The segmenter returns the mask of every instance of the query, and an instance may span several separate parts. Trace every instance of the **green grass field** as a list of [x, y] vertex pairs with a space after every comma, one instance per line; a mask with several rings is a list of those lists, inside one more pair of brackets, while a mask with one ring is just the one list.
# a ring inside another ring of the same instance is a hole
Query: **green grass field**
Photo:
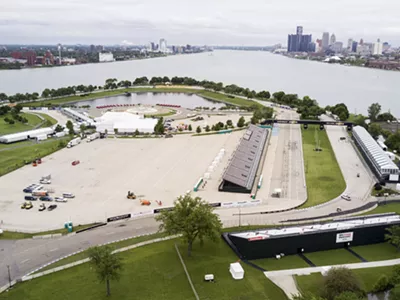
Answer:
[[263, 268], [268, 271], [279, 270], [291, 269], [300, 268], [306, 268], [310, 266], [303, 260], [303, 259], [296, 255], [288, 255], [290, 256], [285, 256], [279, 260], [275, 258], [271, 258], [263, 259], [252, 260], [252, 264], [253, 263]]
[[357, 263], [361, 262], [358, 258], [346, 250], [344, 249], [333, 249], [335, 250], [322, 251], [309, 253], [305, 253], [305, 256], [309, 259], [317, 266], [322, 266], [342, 264], [353, 263]]
[[[332, 148], [329, 139], [325, 130], [319, 130], [319, 127], [313, 126], [309, 126], [308, 130], [302, 129], [303, 152], [304, 158], [304, 163], [306, 180], [308, 197], [307, 201], [301, 208], [314, 206], [328, 201], [340, 195], [345, 189], [346, 185]], [[316, 139], [323, 151], [313, 151], [316, 147]]]
[[24, 106], [31, 106], [35, 107], [49, 105], [59, 105], [71, 102], [84, 101], [108, 96], [112, 96], [125, 93], [125, 92], [138, 93], [142, 92], [165, 93], [185, 93], [196, 94], [202, 97], [212, 101], [223, 102], [235, 105], [242, 106], [249, 106], [253, 105], [262, 106], [254, 101], [236, 97], [231, 98], [223, 94], [218, 93], [210, 91], [201, 90], [197, 89], [193, 89], [189, 87], [159, 87], [155, 88], [151, 87], [147, 87], [145, 88], [130, 88], [126, 89], [110, 90], [89, 94], [85, 96], [71, 96], [59, 98], [58, 99], [46, 100], [28, 103], [25, 103]]
[[400, 203], [389, 203], [387, 204], [378, 206], [378, 207], [372, 210], [362, 214], [363, 215], [367, 215], [384, 213], [393, 212], [400, 214]]
[[352, 247], [353, 250], [364, 258], [369, 261], [373, 261], [386, 260], [395, 259], [400, 257], [400, 252], [393, 246], [388, 243], [378, 243], [380, 244], [376, 244], [364, 246], [360, 246]]
[[19, 143], [7, 145], [9, 147], [3, 149], [0, 153], [0, 176], [1, 176], [17, 169], [25, 165], [25, 161], [31, 161], [39, 157], [44, 157], [60, 149], [59, 146], [60, 141], [68, 142], [70, 138], [66, 137], [61, 139], [52, 139], [40, 142], [41, 143], [25, 143], [20, 146], [19, 147]]
[[36, 125], [40, 124], [42, 121], [39, 117], [33, 114], [25, 113], [22, 113], [18, 114], [22, 117], [25, 117], [28, 121], [29, 122], [25, 124], [17, 121], [15, 121], [15, 124], [9, 124], [4, 121], [6, 117], [10, 119], [12, 119], [11, 114], [7, 114], [0, 117], [0, 136], [3, 135], [15, 133], [19, 132], [33, 129]]
[[[87, 263], [16, 285], [13, 289], [0, 295], [0, 299], [27, 299], [31, 300], [48, 299], [138, 299], [155, 300], [164, 299], [179, 300], [196, 299], [193, 295], [181, 264], [174, 248], [175, 239], [148, 245], [118, 254], [123, 258], [124, 267], [120, 281], [111, 281], [111, 297], [106, 297], [104, 283], [99, 283], [89, 263]], [[283, 292], [265, 277], [263, 273], [242, 263], [245, 273], [245, 279], [236, 282], [229, 273], [229, 264], [238, 260], [226, 244], [221, 241], [216, 244], [206, 243], [201, 247], [198, 242], [194, 245], [192, 257], [187, 257], [184, 245], [180, 246], [181, 253], [200, 299], [242, 300], [249, 299], [267, 299], [282, 300], [287, 299]], [[204, 275], [210, 273], [215, 275], [215, 283], [204, 282]]]

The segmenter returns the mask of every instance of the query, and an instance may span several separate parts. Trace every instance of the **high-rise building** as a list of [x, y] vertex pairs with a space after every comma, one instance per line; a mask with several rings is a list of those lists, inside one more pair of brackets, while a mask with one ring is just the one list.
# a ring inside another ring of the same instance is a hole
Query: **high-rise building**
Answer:
[[390, 49], [391, 47], [391, 46], [388, 42], [384, 42], [382, 45], [384, 46], [382, 48], [383, 52], [384, 52]]
[[90, 45], [90, 52], [92, 53], [96, 52], [96, 48], [95, 45], [91, 44], [93, 45]]
[[[296, 30], [296, 34], [289, 34], [288, 37], [288, 52], [310, 52], [310, 48], [310, 44], [312, 41], [312, 36], [310, 35], [303, 35], [303, 28], [302, 26], [298, 26]], [[315, 44], [314, 47], [311, 47], [312, 48], [313, 48], [315, 52]]]
[[357, 51], [358, 42], [354, 41], [352, 43], [351, 52], [356, 53]]
[[353, 40], [354, 39], [350, 38], [348, 40], [347, 46], [347, 50], [350, 51], [351, 51], [353, 42]]
[[150, 44], [150, 49], [151, 51], [155, 51], [156, 49], [155, 50], [156, 46], [155, 48], [155, 44], [156, 43], [152, 42]]
[[363, 45], [363, 42], [364, 44], [362, 37], [359, 42], [359, 45]]
[[336, 53], [341, 53], [343, 49], [343, 43], [341, 42], [336, 42], [332, 45], [331, 46], [332, 51], [334, 51]]
[[62, 65], [62, 55], [61, 54], [62, 50], [62, 46], [63, 45], [59, 44], [58, 44], [57, 48], [58, 46], [59, 56], [59, 65]]
[[330, 45], [334, 45], [336, 41], [336, 37], [335, 34], [332, 34], [330, 38]]
[[380, 43], [380, 39], [378, 39], [377, 42], [374, 43], [373, 48], [373, 55], [382, 55], [383, 50], [383, 46], [381, 42]]
[[324, 32], [322, 38], [322, 49], [325, 50], [329, 48], [329, 32]]
[[160, 52], [164, 52], [163, 53], [167, 52], [167, 41], [164, 39], [160, 39], [159, 48]]

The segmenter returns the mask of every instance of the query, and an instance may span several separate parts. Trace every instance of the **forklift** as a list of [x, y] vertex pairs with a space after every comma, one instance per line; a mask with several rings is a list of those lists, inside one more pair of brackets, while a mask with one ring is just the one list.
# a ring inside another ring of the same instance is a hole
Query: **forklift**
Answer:
[[127, 198], [128, 199], [136, 199], [136, 194], [135, 196], [134, 192], [132, 192], [128, 191]]

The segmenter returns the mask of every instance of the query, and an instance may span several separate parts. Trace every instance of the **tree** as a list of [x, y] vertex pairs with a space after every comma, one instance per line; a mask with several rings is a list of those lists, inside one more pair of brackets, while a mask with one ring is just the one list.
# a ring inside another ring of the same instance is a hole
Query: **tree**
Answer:
[[157, 123], [154, 128], [154, 132], [157, 134], [163, 134], [165, 129], [163, 119], [163, 117], [159, 118]]
[[226, 125], [229, 127], [233, 126], [233, 124], [232, 119], [231, 121], [230, 119], [226, 121]]
[[100, 247], [96, 246], [88, 249], [89, 257], [91, 263], [94, 267], [100, 282], [106, 282], [107, 292], [107, 296], [111, 296], [110, 289], [110, 280], [119, 280], [121, 274], [122, 266], [122, 262], [120, 256], [112, 254], [112, 248], [109, 246], [104, 246]]
[[385, 113], [380, 114], [377, 116], [377, 120], [380, 121], [385, 122], [389, 121], [393, 121], [397, 119], [389, 112], [385, 112]]
[[193, 125], [189, 124], [188, 129], [190, 131], [192, 131], [192, 126]]
[[80, 130], [83, 135], [84, 133], [87, 128], [84, 124], [81, 124], [80, 126]]
[[72, 124], [71, 120], [68, 120], [66, 124], [67, 129], [69, 130], [69, 134], [72, 135], [74, 134], [73, 122]]
[[237, 126], [237, 127], [241, 128], [245, 126], [245, 120], [243, 116], [241, 116], [238, 121]]
[[377, 293], [386, 291], [389, 287], [389, 281], [388, 277], [384, 274], [382, 274], [379, 278], [377, 282], [375, 283], [373, 288], [372, 291], [373, 293]]
[[380, 134], [381, 134], [382, 130], [380, 125], [376, 123], [373, 123], [368, 126], [368, 130], [372, 137], [376, 139], [377, 139]]
[[135, 137], [136, 136], [140, 134], [137, 128], [134, 133]]
[[196, 129], [196, 131], [198, 134], [202, 132], [200, 131], [202, 131], [200, 126], [199, 125]]
[[353, 122], [356, 126], [361, 126], [367, 129], [368, 127], [368, 126], [365, 121], [368, 118], [362, 115], [363, 114], [359, 114], [354, 117]]
[[158, 215], [156, 216], [156, 220], [160, 222], [160, 230], [172, 235], [177, 234], [182, 234], [183, 239], [187, 245], [188, 256], [190, 256], [192, 251], [193, 243], [198, 238], [202, 244], [206, 238], [210, 239], [212, 241], [218, 241], [222, 230], [222, 224], [218, 216], [213, 213], [214, 208], [204, 201], [199, 197], [192, 198], [190, 194], [186, 194], [181, 196], [175, 201], [173, 210], [168, 211], [164, 210]]
[[3, 101], [8, 100], [8, 96], [4, 93], [0, 93], [0, 101]]
[[210, 126], [208, 125], [206, 125], [205, 131], [208, 132], [210, 131]]
[[361, 291], [360, 285], [357, 279], [352, 271], [344, 267], [339, 267], [337, 268], [331, 268], [327, 273], [324, 280], [324, 288], [325, 296], [328, 300], [332, 300], [338, 295], [345, 292], [349, 292], [360, 293]]
[[394, 286], [398, 284], [400, 284], [400, 265], [394, 265], [390, 277], [390, 285]]
[[118, 129], [116, 128], [114, 128], [114, 133], [117, 134], [118, 134]]
[[400, 248], [400, 226], [398, 225], [394, 226], [393, 226], [386, 229], [388, 232], [388, 234], [385, 234], [385, 240], [396, 247], [399, 252]]
[[361, 300], [364, 299], [360, 297], [357, 293], [351, 292], [344, 292], [335, 297], [334, 300]]
[[55, 129], [55, 132], [61, 132], [65, 129], [59, 124], [58, 123]]
[[47, 87], [45, 90], [44, 89], [41, 95], [43, 98], [48, 98], [50, 95], [50, 91]]
[[285, 95], [286, 94], [282, 91], [277, 92], [273, 93], [273, 95], [274, 99], [278, 102], [280, 102]]
[[400, 300], [400, 285], [396, 285], [390, 292], [389, 299], [390, 300]]
[[258, 120], [257, 118], [253, 116], [250, 120], [250, 123], [254, 125], [258, 123], [259, 122], [259, 118]]
[[381, 110], [381, 105], [378, 103], [372, 103], [368, 108], [368, 115], [371, 121], [372, 122], [376, 121], [379, 114]]

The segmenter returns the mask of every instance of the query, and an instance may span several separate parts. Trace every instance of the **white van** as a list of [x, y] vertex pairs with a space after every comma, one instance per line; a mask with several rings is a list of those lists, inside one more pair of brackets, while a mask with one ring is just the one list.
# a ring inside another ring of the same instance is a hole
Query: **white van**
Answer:
[[64, 193], [61, 195], [65, 198], [75, 198], [75, 195], [71, 193]]

